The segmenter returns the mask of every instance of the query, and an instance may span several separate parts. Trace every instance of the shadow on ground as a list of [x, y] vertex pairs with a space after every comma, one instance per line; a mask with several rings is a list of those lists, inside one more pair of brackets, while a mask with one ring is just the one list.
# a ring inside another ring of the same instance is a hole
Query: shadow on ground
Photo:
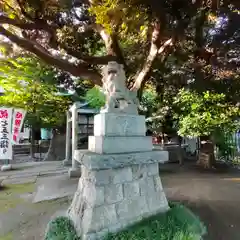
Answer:
[[240, 172], [232, 169], [225, 168], [210, 171], [200, 170], [191, 164], [181, 167], [177, 164], [167, 164], [159, 169], [165, 191], [169, 200], [174, 201], [181, 202], [191, 209], [194, 213], [198, 215], [205, 224], [208, 229], [208, 234], [205, 238], [205, 240], [240, 240], [240, 203], [239, 205], [240, 197]]

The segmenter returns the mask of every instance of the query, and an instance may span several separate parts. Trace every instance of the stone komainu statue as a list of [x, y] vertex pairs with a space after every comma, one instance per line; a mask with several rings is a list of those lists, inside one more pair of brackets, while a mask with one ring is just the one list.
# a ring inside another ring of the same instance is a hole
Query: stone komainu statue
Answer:
[[139, 102], [137, 96], [137, 92], [135, 91], [130, 91], [126, 86], [126, 78], [124, 70], [122, 65], [117, 63], [118, 62], [109, 62], [108, 65], [103, 68], [103, 79], [102, 77], [103, 85], [103, 89], [106, 96], [106, 101], [105, 105], [101, 110], [101, 112], [121, 113], [134, 114], [138, 114], [138, 108]]

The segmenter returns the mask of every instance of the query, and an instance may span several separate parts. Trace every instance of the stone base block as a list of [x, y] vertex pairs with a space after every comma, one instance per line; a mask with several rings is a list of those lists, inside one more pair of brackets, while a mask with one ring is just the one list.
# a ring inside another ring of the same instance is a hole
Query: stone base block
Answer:
[[99, 154], [92, 152], [88, 150], [75, 150], [74, 154], [74, 158], [78, 163], [79, 165], [83, 165], [92, 170], [106, 169], [121, 168], [125, 166], [134, 165], [148, 164], [157, 163], [162, 164], [168, 161], [169, 155], [167, 151], [162, 151], [156, 150], [158, 151], [138, 152], [131, 153], [111, 154]]
[[69, 177], [72, 178], [77, 178], [81, 177], [81, 169], [79, 168], [70, 168], [68, 172]]
[[95, 115], [94, 118], [94, 136], [145, 136], [146, 134], [146, 129], [145, 118], [144, 116], [136, 115], [109, 113], [100, 113], [102, 114]]
[[94, 136], [90, 136], [89, 139], [88, 146], [88, 150], [96, 153], [103, 154], [121, 153], [142, 152], [151, 151], [153, 147], [152, 142], [152, 138], [150, 137], [143, 136], [133, 137], [127, 136], [129, 137], [114, 137]]
[[65, 159], [64, 161], [63, 159], [63, 166], [71, 166], [72, 164], [72, 160]]
[[1, 166], [1, 171], [8, 171], [12, 170], [12, 165], [10, 164], [6, 164]]
[[100, 239], [109, 232], [117, 232], [143, 219], [161, 212], [166, 212], [169, 208], [168, 202], [164, 193], [158, 171], [158, 162], [151, 163], [147, 161], [146, 163], [131, 165], [132, 164], [125, 165], [120, 168], [104, 169], [99, 168], [92, 169], [88, 166], [82, 165], [82, 175], [79, 181], [78, 187], [71, 205], [68, 211], [69, 216], [73, 221], [78, 233], [82, 240], [90, 240]]

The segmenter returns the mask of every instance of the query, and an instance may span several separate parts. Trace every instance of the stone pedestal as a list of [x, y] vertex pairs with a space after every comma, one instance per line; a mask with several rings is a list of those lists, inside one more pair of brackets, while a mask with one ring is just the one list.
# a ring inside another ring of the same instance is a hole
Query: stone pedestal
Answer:
[[158, 164], [168, 160], [168, 153], [164, 151], [151, 151], [142, 153], [122, 154], [114, 154], [108, 155], [92, 153], [92, 152], [79, 150], [75, 152], [75, 158], [81, 163], [82, 169], [81, 168], [82, 175], [79, 181], [78, 188], [69, 211], [69, 215], [75, 224], [77, 231], [81, 236], [83, 240], [100, 239], [109, 232], [115, 232], [120, 230], [145, 218], [158, 213], [167, 211], [169, 208], [168, 203], [163, 190], [158, 170]]
[[126, 137], [120, 136], [90, 136], [89, 138], [88, 147], [89, 151], [95, 152], [101, 154], [125, 153], [151, 151], [153, 147], [152, 144], [152, 139], [151, 137], [143, 136]]
[[146, 131], [145, 118], [144, 116], [138, 115], [121, 114], [111, 113], [103, 113], [96, 115], [94, 118], [94, 136], [145, 136]]
[[71, 168], [68, 170], [68, 174], [69, 178], [72, 178], [81, 177], [81, 169], [79, 168]]
[[78, 187], [68, 213], [74, 224], [82, 240], [91, 240], [100, 239], [109, 232], [116, 232], [145, 218], [158, 213], [167, 211], [169, 208], [167, 200], [163, 190], [158, 170], [159, 164], [168, 161], [168, 151], [153, 151], [151, 137], [146, 137], [145, 118], [142, 116], [111, 113], [102, 113], [94, 117], [94, 136], [89, 137], [89, 150], [78, 150], [74, 152], [73, 159], [81, 165], [81, 176]]

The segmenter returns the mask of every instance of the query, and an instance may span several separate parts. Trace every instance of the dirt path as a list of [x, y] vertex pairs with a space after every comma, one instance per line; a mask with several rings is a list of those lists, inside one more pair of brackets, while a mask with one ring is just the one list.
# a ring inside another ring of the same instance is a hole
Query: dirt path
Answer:
[[208, 228], [208, 235], [204, 238], [207, 240], [240, 240], [240, 234], [240, 173], [235, 171], [231, 173], [227, 172], [214, 173], [200, 172], [193, 168], [180, 168], [173, 165], [165, 166], [161, 169], [161, 175], [164, 187], [169, 200], [182, 202], [195, 212], [198, 215]]
[[[169, 200], [174, 201], [182, 202], [195, 212], [198, 215], [208, 228], [208, 234], [204, 240], [239, 240], [240, 238], [240, 182], [240, 172], [224, 172], [216, 173], [200, 172], [193, 168], [187, 166], [181, 167], [172, 164], [161, 166], [160, 175], [162, 179], [166, 194]], [[34, 182], [29, 184], [23, 188], [15, 190], [15, 194], [10, 192], [10, 194], [0, 195], [0, 240], [42, 240], [44, 236], [46, 227], [50, 219], [60, 212], [66, 211], [70, 204], [71, 199], [65, 198], [55, 201], [34, 204], [29, 200], [33, 191]], [[20, 201], [19, 198], [24, 198], [25, 201]], [[9, 182], [9, 177], [4, 181]]]
[[67, 198], [64, 198], [52, 201], [47, 201], [40, 203], [34, 204], [30, 202], [20, 202], [19, 204], [12, 202], [5, 211], [0, 212], [0, 240], [40, 240], [44, 239], [45, 230], [49, 221], [55, 217], [64, 213], [65, 213], [71, 202], [71, 199]]
[[[54, 217], [65, 212], [70, 205], [74, 190], [70, 187], [76, 185], [76, 183], [69, 180], [66, 173], [68, 169], [63, 167], [60, 162], [50, 162], [46, 163], [32, 163], [16, 164], [16, 170], [7, 172], [1, 172], [0, 178], [4, 187], [0, 189], [0, 240], [42, 240], [44, 237], [46, 228], [49, 221]], [[60, 199], [52, 201], [46, 201], [38, 203], [32, 203], [36, 196], [36, 192], [38, 192], [38, 198], [44, 198], [46, 194], [51, 198], [60, 197]], [[72, 196], [70, 198], [65, 196]]]

